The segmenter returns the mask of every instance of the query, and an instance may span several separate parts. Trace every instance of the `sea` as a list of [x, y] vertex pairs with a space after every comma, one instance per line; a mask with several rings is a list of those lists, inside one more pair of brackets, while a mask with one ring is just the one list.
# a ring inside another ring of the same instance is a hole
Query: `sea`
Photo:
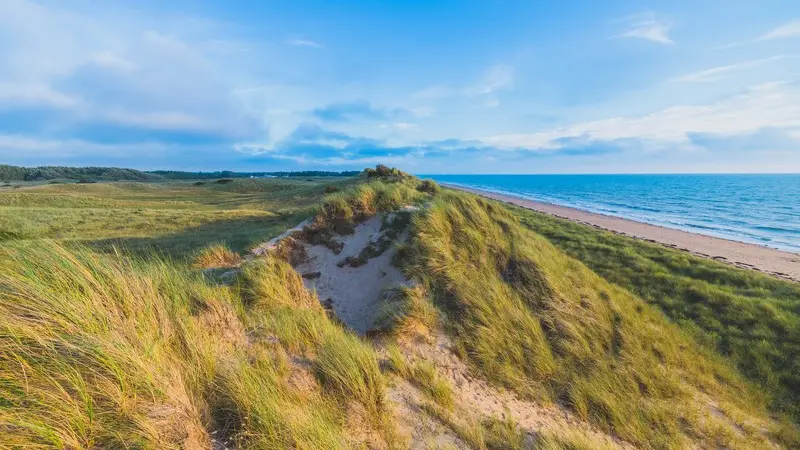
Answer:
[[800, 254], [800, 174], [667, 174], [661, 175], [419, 175], [435, 181], [494, 192], [524, 199], [548, 203], [737, 241], [751, 243]]

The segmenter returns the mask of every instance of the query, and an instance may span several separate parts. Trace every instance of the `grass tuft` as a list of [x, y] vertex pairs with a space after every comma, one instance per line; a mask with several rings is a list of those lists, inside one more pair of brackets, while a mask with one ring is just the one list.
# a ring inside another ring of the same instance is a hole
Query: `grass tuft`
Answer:
[[242, 261], [241, 256], [230, 250], [224, 243], [216, 243], [202, 249], [194, 258], [194, 262], [193, 266], [196, 268], [208, 269], [215, 268], [225, 268], [238, 266]]

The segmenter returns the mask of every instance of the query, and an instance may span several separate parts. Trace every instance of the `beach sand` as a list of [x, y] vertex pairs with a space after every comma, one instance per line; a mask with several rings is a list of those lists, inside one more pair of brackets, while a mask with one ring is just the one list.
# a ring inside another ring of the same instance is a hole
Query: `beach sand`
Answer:
[[464, 191], [527, 208], [540, 212], [607, 230], [612, 232], [687, 251], [696, 255], [716, 260], [743, 268], [758, 270], [781, 278], [800, 281], [800, 254], [792, 253], [760, 246], [668, 228], [571, 208], [517, 198], [511, 196], [446, 184], [441, 184], [446, 187]]

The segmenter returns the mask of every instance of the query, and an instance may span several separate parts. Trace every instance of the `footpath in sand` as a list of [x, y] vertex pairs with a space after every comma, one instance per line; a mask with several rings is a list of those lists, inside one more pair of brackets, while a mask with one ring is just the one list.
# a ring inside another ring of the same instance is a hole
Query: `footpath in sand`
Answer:
[[[342, 236], [338, 239], [343, 245], [342, 250], [338, 254], [325, 245], [306, 245], [307, 261], [295, 268], [302, 275], [307, 288], [316, 292], [317, 296], [323, 304], [332, 309], [336, 316], [350, 328], [362, 335], [372, 327], [385, 291], [390, 288], [409, 285], [409, 281], [391, 262], [395, 252], [394, 246], [385, 249], [381, 253], [366, 260], [355, 263], [347, 263], [348, 258], [358, 258], [362, 251], [370, 245], [377, 247], [390, 229], [384, 227], [384, 223], [390, 223], [398, 217], [392, 213], [387, 215], [381, 213], [356, 226], [354, 234]], [[404, 233], [399, 236], [395, 242], [401, 242], [406, 238]]]
[[775, 249], [663, 227], [546, 203], [531, 201], [510, 196], [452, 185], [445, 185], [448, 187], [512, 204], [576, 222], [600, 228], [616, 233], [658, 243], [692, 253], [696, 255], [724, 262], [738, 267], [762, 271], [781, 278], [800, 281], [800, 255]]

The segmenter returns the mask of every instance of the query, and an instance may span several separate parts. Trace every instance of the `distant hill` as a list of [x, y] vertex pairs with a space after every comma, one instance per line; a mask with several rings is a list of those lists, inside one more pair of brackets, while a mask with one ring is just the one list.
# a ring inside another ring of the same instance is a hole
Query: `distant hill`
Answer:
[[205, 172], [164, 171], [159, 170], [148, 172], [169, 179], [179, 180], [182, 179], [207, 179], [230, 178], [270, 177], [338, 177], [355, 176], [362, 172], [359, 171], [302, 171], [290, 172], [286, 171], [270, 172], [239, 172], [227, 171]]
[[70, 179], [88, 181], [144, 181], [163, 180], [164, 178], [159, 175], [132, 169], [100, 167], [72, 167], [46, 166], [30, 168], [6, 165], [0, 165], [0, 181], [37, 181], [61, 179]]
[[205, 172], [167, 171], [162, 170], [145, 172], [133, 169], [101, 167], [73, 167], [45, 166], [32, 168], [7, 165], [0, 165], [0, 181], [39, 181], [61, 179], [70, 179], [88, 181], [144, 181], [202, 179], [235, 178], [266, 177], [341, 177], [358, 175], [360, 171], [307, 171], [289, 172], [285, 171], [271, 172], [239, 172], [227, 171]]

